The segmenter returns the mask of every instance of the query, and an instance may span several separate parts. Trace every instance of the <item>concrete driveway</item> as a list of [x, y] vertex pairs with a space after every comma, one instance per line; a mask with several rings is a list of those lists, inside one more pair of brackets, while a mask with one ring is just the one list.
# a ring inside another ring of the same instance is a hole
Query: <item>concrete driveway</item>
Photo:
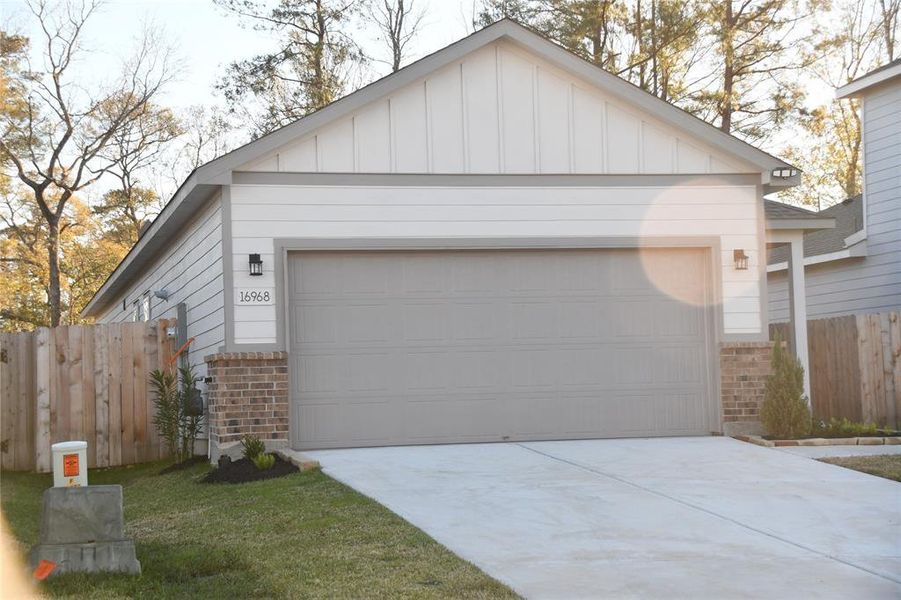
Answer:
[[461, 556], [529, 598], [688, 597], [901, 598], [901, 484], [802, 457], [724, 438], [660, 438], [640, 439], [402, 447], [320, 451], [308, 453], [321, 462], [325, 472], [385, 505]]

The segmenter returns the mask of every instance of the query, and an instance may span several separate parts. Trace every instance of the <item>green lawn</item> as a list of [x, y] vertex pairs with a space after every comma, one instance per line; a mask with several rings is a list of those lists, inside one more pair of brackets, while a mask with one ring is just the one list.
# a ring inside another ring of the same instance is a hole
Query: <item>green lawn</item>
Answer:
[[[43, 589], [52, 596], [173, 598], [314, 597], [343, 598], [380, 597], [458, 597], [479, 598], [516, 597], [511, 591], [378, 504], [316, 470], [276, 479], [238, 485], [197, 483], [208, 467], [199, 465], [178, 473], [157, 476], [161, 464], [91, 471], [92, 484], [123, 484], [127, 534], [134, 537], [143, 571], [142, 576], [94, 575], [64, 575], [46, 581]], [[52, 483], [49, 475], [3, 473], [0, 488], [1, 506], [24, 555], [38, 537], [41, 494]]]
[[901, 482], [901, 455], [878, 455], [874, 456], [838, 457], [820, 459], [821, 461], [859, 471], [892, 480]]

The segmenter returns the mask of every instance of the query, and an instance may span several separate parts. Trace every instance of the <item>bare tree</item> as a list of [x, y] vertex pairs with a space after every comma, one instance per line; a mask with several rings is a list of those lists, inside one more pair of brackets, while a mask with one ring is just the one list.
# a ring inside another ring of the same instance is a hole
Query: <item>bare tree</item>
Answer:
[[51, 326], [59, 325], [62, 310], [60, 283], [60, 226], [68, 203], [79, 192], [98, 180], [115, 165], [104, 155], [115, 135], [143, 113], [174, 73], [171, 59], [155, 32], [146, 29], [132, 57], [123, 63], [121, 71], [109, 85], [81, 86], [74, 67], [77, 58], [83, 53], [82, 38], [85, 25], [99, 6], [96, 0], [69, 0], [51, 5], [45, 0], [30, 0], [28, 6], [38, 25], [43, 52], [43, 64], [40, 69], [30, 68], [13, 74], [19, 79], [24, 95], [25, 109], [23, 114], [0, 111], [0, 162], [11, 165], [14, 177], [30, 190], [29, 195], [39, 212], [46, 228], [46, 249], [48, 261], [48, 300]]
[[371, 16], [379, 28], [383, 36], [383, 40], [391, 54], [391, 64], [392, 72], [398, 71], [406, 55], [407, 44], [417, 35], [422, 23], [424, 12], [414, 12], [414, 0], [374, 0], [369, 10]]
[[797, 70], [807, 66], [796, 46], [799, 25], [809, 17], [794, 0], [705, 0], [707, 17], [704, 24], [704, 44], [715, 48], [715, 57], [706, 82], [702, 80], [702, 90], [694, 95], [690, 111], [711, 123], [715, 122], [723, 132], [739, 134], [747, 139], [761, 139], [785, 122], [802, 100], [804, 94], [796, 78]]
[[895, 54], [895, 48], [897, 44], [897, 32], [899, 25], [899, 17], [901, 17], [901, 0], [880, 0], [881, 16], [881, 26], [882, 42], [884, 46], [888, 62], [893, 62]]
[[209, 107], [198, 105], [189, 108], [185, 117], [187, 126], [184, 146], [180, 154], [180, 159], [190, 171], [229, 151], [232, 145], [231, 134], [235, 128], [222, 111], [216, 107]]
[[277, 45], [275, 50], [231, 63], [217, 87], [224, 95], [232, 110], [244, 112], [252, 124], [254, 137], [259, 137], [325, 106], [340, 97], [349, 83], [351, 72], [364, 61], [362, 52], [348, 29], [350, 19], [360, 8], [362, 0], [279, 0], [275, 3], [252, 0], [215, 0], [217, 5], [239, 17], [242, 23], [270, 35]]
[[[109, 172], [119, 180], [119, 185], [105, 194], [101, 202], [93, 208], [94, 213], [102, 217], [109, 234], [120, 243], [129, 246], [136, 242], [140, 234], [143, 223], [161, 209], [159, 195], [143, 181], [143, 177], [149, 174], [152, 168], [161, 158], [168, 143], [184, 133], [181, 125], [171, 110], [148, 104], [114, 133], [102, 155], [111, 165]], [[122, 99], [114, 98], [107, 109], [115, 112]]]

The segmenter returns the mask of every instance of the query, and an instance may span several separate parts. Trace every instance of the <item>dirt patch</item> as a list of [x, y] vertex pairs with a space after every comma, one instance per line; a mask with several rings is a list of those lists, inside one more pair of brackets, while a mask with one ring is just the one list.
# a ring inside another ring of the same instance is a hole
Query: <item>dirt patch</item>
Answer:
[[196, 456], [187, 460], [172, 464], [159, 471], [158, 475], [164, 475], [170, 473], [177, 472], [191, 467], [195, 465], [207, 462], [207, 458], [203, 456]]
[[276, 461], [272, 468], [265, 470], [260, 470], [248, 459], [242, 459], [225, 464], [209, 472], [201, 481], [205, 483], [240, 483], [281, 477], [300, 471], [295, 465], [276, 456]]

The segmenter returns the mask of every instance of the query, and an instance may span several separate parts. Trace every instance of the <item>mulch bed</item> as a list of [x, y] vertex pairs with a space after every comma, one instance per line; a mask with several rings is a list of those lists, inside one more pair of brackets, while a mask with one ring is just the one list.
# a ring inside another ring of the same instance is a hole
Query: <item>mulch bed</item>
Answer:
[[276, 478], [300, 472], [296, 466], [276, 456], [276, 461], [272, 468], [267, 470], [260, 470], [249, 460], [243, 458], [239, 460], [230, 462], [211, 471], [200, 481], [204, 483], [241, 483]]
[[169, 473], [176, 472], [186, 469], [198, 464], [207, 462], [208, 459], [204, 456], [195, 456], [184, 461], [172, 464], [159, 471], [158, 475], [164, 475]]

